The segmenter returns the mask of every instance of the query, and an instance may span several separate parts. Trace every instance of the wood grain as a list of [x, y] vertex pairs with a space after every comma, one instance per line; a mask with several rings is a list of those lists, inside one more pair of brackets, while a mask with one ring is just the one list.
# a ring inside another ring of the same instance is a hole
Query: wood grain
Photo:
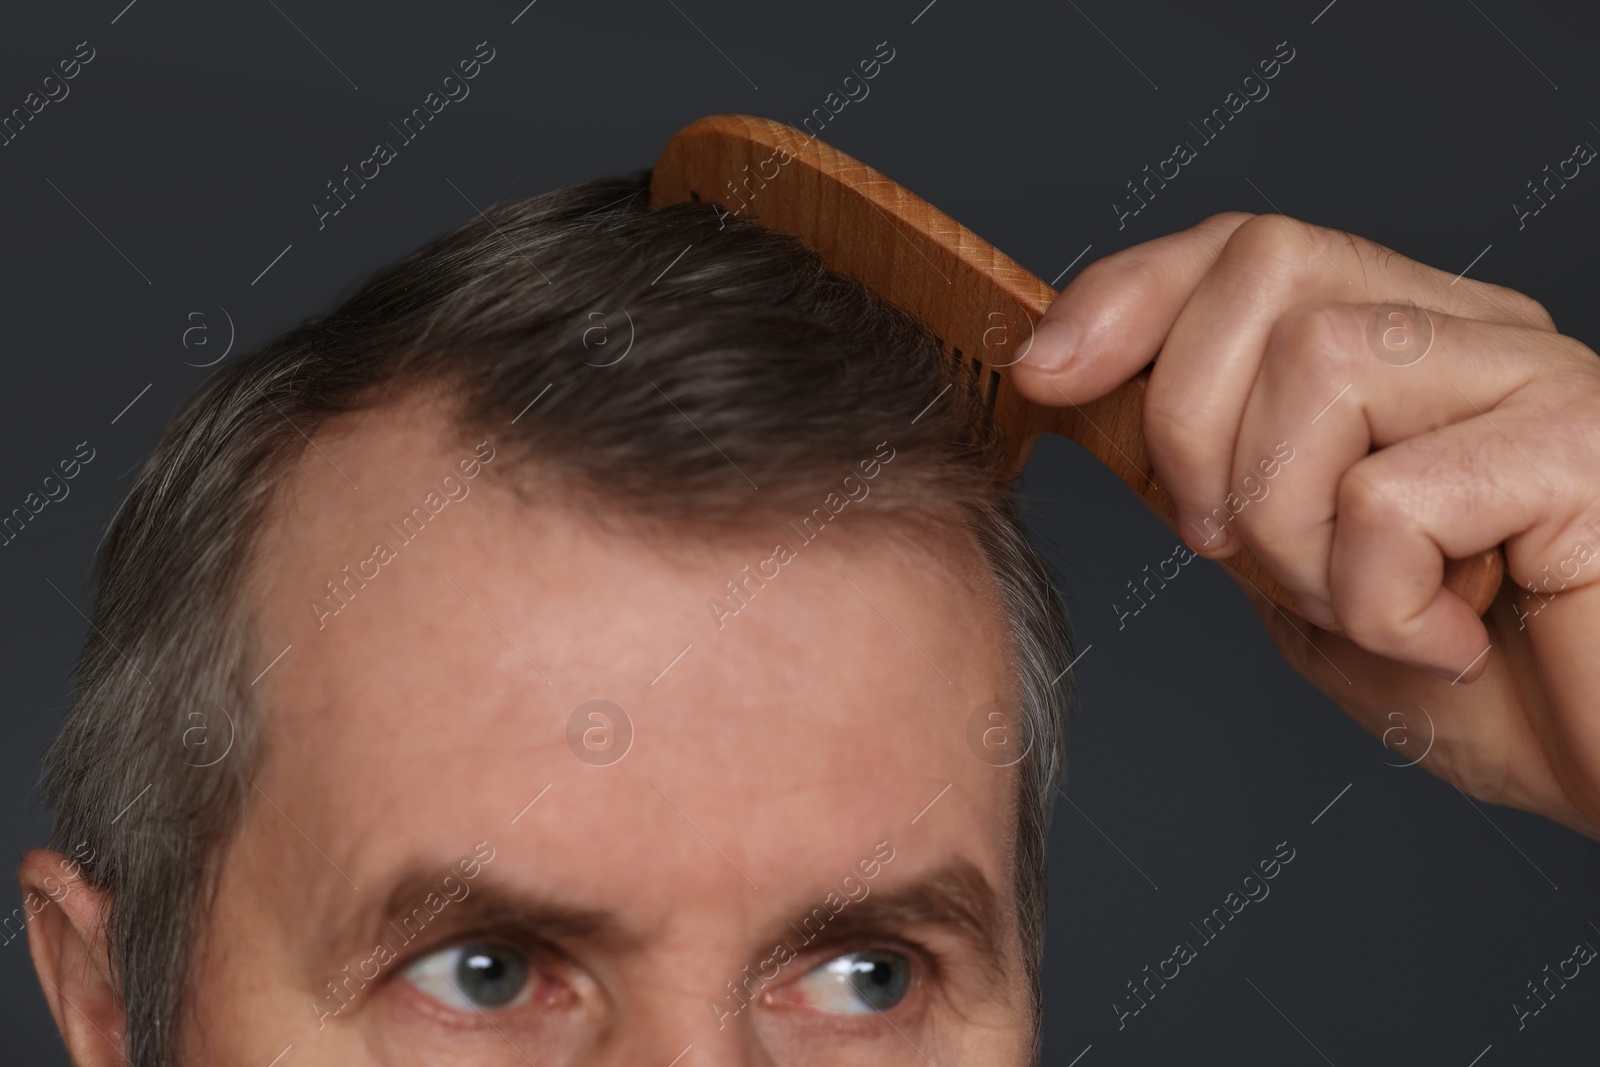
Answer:
[[[1011, 385], [1008, 368], [1025, 356], [1036, 323], [1058, 293], [986, 241], [888, 177], [793, 127], [754, 116], [726, 114], [704, 117], [681, 130], [664, 148], [652, 172], [651, 210], [690, 200], [711, 201], [726, 211], [797, 236], [835, 270], [858, 277], [885, 298], [915, 314], [936, 336], [970, 388], [980, 388], [1005, 435], [1011, 477], [1020, 474], [1040, 433], [1057, 433], [1086, 449], [1133, 490], [1173, 530], [1173, 502], [1154, 477], [1141, 428], [1148, 368], [1105, 397], [1080, 403], [1063, 394], [1060, 406], [1041, 406], [1022, 397]], [[1492, 601], [1504, 575], [1504, 559], [1498, 548], [1446, 564], [1444, 583], [1483, 615]], [[1286, 611], [1299, 616], [1291, 596], [1247, 548], [1222, 562]]]

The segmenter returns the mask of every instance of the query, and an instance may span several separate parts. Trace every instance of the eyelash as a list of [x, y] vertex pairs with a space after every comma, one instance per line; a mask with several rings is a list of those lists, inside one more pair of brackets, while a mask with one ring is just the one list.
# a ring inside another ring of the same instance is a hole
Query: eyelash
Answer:
[[[404, 991], [434, 1015], [459, 1026], [483, 1026], [486, 1022], [485, 1015], [495, 1014], [493, 1009], [481, 1014], [477, 1011], [464, 1011], [441, 1004], [409, 983], [405, 975], [415, 964], [433, 955], [470, 945], [500, 946], [520, 953], [527, 961], [530, 981], [554, 981], [570, 987], [562, 972], [574, 964], [557, 947], [522, 930], [468, 929], [452, 933], [398, 958], [390, 968], [384, 983], [398, 981], [405, 987]], [[506, 1006], [505, 1011], [517, 1011], [526, 1005]]]
[[[487, 928], [457, 931], [399, 957], [390, 967], [384, 983], [397, 980], [405, 985], [405, 992], [435, 1017], [457, 1027], [474, 1028], [485, 1026], [488, 1020], [477, 1011], [463, 1011], [443, 1005], [410, 984], [404, 976], [413, 965], [429, 956], [471, 944], [498, 945], [522, 953], [528, 962], [531, 980], [550, 980], [571, 987], [562, 972], [576, 964], [556, 946], [525, 931]], [[911, 961], [913, 971], [906, 1001], [882, 1014], [892, 1017], [926, 987], [938, 988], [945, 970], [942, 954], [917, 941], [901, 937], [883, 936], [822, 942], [798, 953], [782, 970], [783, 979], [764, 988], [763, 994], [787, 988], [826, 963], [843, 955], [877, 950], [899, 953]], [[834, 1025], [863, 1025], [879, 1021], [876, 1013], [853, 1024], [838, 1016], [830, 1017]], [[796, 1006], [792, 1010], [812, 1010]], [[779, 1005], [785, 1011], [792, 1006]]]
[[[831, 960], [854, 953], [885, 951], [901, 954], [911, 961], [913, 973], [907, 995], [908, 1000], [925, 986], [936, 986], [944, 973], [940, 954], [919, 942], [897, 937], [877, 937], [858, 940], [848, 939], [822, 944], [798, 954], [795, 960], [783, 968], [789, 975], [777, 989], [789, 986]], [[902, 1005], [897, 1005], [883, 1014], [891, 1017]], [[877, 1020], [876, 1013], [862, 1018]]]

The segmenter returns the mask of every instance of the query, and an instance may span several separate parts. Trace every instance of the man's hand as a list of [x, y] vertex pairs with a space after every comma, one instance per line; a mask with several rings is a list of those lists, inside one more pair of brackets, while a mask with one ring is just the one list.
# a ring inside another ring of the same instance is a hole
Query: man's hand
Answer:
[[[1012, 381], [1034, 402], [1058, 407], [1104, 396], [1155, 359], [1144, 406], [1144, 431], [1157, 478], [1177, 503], [1179, 531], [1193, 550], [1217, 560], [1248, 546], [1294, 596], [1309, 624], [1287, 617], [1241, 582], [1288, 661], [1370, 731], [1413, 760], [1433, 741], [1421, 765], [1476, 797], [1537, 812], [1600, 838], [1600, 359], [1581, 343], [1560, 334], [1540, 304], [1514, 291], [1440, 272], [1359, 237], [1286, 218], [1232, 213], [1102, 259], [1084, 270], [1050, 307]], [[1484, 620], [1442, 585], [1443, 563], [1504, 542], [1509, 580]], [[1294, 451], [1259, 501], [1221, 511], [1232, 521], [1205, 523], [1282, 442]], [[1413, 331], [1399, 359], [1383, 342], [1390, 328]]]

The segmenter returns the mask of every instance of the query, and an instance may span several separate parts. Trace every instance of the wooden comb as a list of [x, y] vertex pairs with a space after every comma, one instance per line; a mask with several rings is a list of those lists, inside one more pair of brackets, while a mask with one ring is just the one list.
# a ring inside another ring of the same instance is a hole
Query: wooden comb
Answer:
[[[793, 127], [755, 116], [727, 114], [705, 117], [680, 130], [664, 148], [652, 172], [650, 209], [687, 201], [707, 201], [800, 239], [834, 270], [857, 277], [884, 298], [916, 315], [934, 334], [954, 367], [983, 397], [1005, 435], [1010, 478], [1020, 475], [1040, 433], [1051, 432], [1072, 440], [1107, 466], [1175, 531], [1175, 511], [1170, 497], [1154, 480], [1142, 430], [1142, 409], [1149, 368], [1106, 396], [1079, 404], [1063, 395], [1061, 407], [1043, 407], [1024, 398], [1010, 385], [1008, 368], [1025, 355], [1035, 325], [1058, 292], [971, 231], [886, 176]], [[1483, 614], [1494, 599], [1505, 569], [1499, 547], [1446, 564], [1444, 584]], [[1221, 562], [1287, 611], [1299, 615], [1291, 596], [1247, 548]]]

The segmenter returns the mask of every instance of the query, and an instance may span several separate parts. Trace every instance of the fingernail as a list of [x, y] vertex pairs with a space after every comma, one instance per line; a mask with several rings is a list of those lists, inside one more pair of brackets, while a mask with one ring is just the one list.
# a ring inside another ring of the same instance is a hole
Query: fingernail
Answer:
[[1055, 318], [1047, 318], [1036, 327], [1032, 343], [1025, 357], [1026, 361], [1045, 371], [1059, 372], [1068, 365], [1075, 353], [1080, 339], [1078, 328]]

